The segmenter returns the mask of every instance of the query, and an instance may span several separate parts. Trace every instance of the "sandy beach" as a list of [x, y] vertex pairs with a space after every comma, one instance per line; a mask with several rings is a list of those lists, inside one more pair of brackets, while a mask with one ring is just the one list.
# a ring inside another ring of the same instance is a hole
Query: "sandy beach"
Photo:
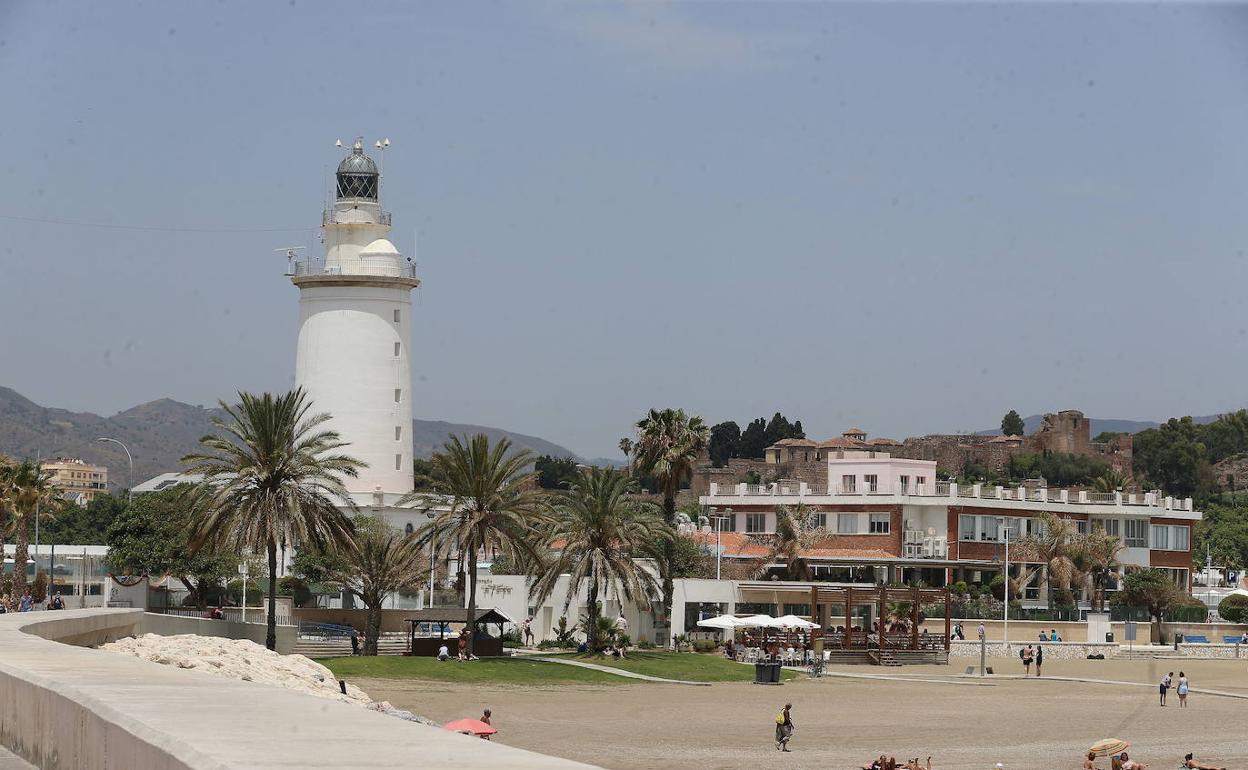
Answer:
[[[502, 742], [619, 770], [818, 768], [854, 768], [881, 752], [903, 758], [932, 756], [935, 770], [983, 770], [1000, 761], [1009, 769], [1079, 768], [1083, 748], [1103, 737], [1130, 740], [1133, 756], [1157, 769], [1176, 767], [1187, 750], [1232, 768], [1248, 768], [1248, 700], [1199, 693], [1202, 687], [1248, 696], [1248, 661], [1143, 660], [1139, 661], [1049, 661], [1046, 675], [1119, 680], [1149, 686], [1079, 683], [1050, 678], [1023, 680], [1017, 659], [991, 661], [1001, 675], [984, 679], [958, 677], [970, 660], [948, 666], [917, 666], [894, 669], [855, 666], [832, 669], [852, 677], [802, 678], [779, 687], [732, 683], [703, 687], [651, 684], [599, 686], [506, 687], [372, 679], [353, 682], [375, 697], [440, 721], [479, 714], [490, 707]], [[1195, 688], [1184, 711], [1172, 691], [1167, 709], [1158, 707], [1156, 683], [1167, 670], [1186, 670]], [[785, 701], [794, 703], [793, 754], [778, 754], [772, 742], [773, 716]], [[860, 678], [877, 676], [897, 677], [900, 681]]]

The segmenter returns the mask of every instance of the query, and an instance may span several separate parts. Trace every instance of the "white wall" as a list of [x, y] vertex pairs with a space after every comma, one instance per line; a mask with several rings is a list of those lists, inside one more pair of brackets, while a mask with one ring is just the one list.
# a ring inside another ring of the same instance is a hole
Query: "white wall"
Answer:
[[932, 461], [895, 458], [863, 458], [839, 459], [832, 457], [828, 461], [828, 489], [844, 489], [842, 484], [843, 476], [852, 475], [856, 477], [856, 492], [861, 493], [867, 491], [865, 476], [874, 475], [878, 476], [877, 493], [886, 494], [899, 493], [898, 480], [902, 474], [910, 477], [910, 493], [914, 492], [917, 476], [923, 476], [925, 480], [924, 492], [931, 494], [935, 487], [936, 475], [936, 463]]
[[[306, 390], [313, 404], [313, 413], [329, 412], [333, 417], [328, 424], [350, 444], [343, 451], [369, 464], [355, 479], [346, 479], [350, 492], [371, 494], [377, 487], [386, 492], [403, 492], [412, 489], [412, 392], [410, 354], [411, 320], [410, 289], [403, 287], [305, 285], [300, 292], [300, 323], [297, 348], [295, 382]], [[396, 341], [399, 345], [399, 356], [393, 354]], [[400, 389], [400, 400], [396, 403], [395, 390]], [[400, 313], [398, 322], [393, 321], [396, 309]], [[396, 455], [401, 456], [396, 470]]]

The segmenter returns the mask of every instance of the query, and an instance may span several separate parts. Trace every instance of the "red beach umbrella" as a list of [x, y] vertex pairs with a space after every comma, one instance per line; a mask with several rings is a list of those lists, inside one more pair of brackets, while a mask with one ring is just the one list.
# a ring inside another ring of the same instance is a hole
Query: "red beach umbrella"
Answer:
[[442, 726], [442, 729], [450, 731], [480, 736], [496, 734], [497, 730], [490, 725], [476, 719], [466, 718], [449, 722]]

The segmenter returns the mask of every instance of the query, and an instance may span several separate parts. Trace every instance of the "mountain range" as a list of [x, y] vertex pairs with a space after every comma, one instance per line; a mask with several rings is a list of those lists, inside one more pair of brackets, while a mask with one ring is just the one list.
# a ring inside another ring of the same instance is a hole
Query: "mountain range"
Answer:
[[[0, 453], [16, 457], [59, 456], [79, 458], [87, 462], [109, 466], [111, 480], [124, 487], [128, 465], [124, 451], [117, 444], [97, 442], [100, 437], [114, 438], [126, 444], [134, 460], [134, 484], [164, 472], [175, 471], [181, 467], [180, 458], [198, 447], [198, 438], [215, 431], [209, 419], [222, 412], [164, 398], [139, 405], [109, 417], [41, 406], [11, 389], [0, 385]], [[415, 457], [427, 458], [453, 434], [485, 433], [494, 441], [506, 435], [517, 446], [529, 449], [538, 454], [582, 459], [566, 448], [541, 438], [492, 427], [428, 420], [413, 420], [413, 448]]]

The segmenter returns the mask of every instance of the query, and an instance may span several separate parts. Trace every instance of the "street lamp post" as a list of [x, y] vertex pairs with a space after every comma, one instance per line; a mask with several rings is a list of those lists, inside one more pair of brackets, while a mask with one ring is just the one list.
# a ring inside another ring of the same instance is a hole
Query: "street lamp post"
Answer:
[[[430, 561], [429, 592], [428, 607], [432, 608], [434, 605], [435, 571], [436, 536], [431, 535], [430, 546]], [[430, 511], [425, 514], [431, 522], [434, 517], [434, 513]]]
[[1007, 656], [1009, 652], [1008, 631], [1008, 615], [1010, 596], [1009, 553], [1009, 537], [1010, 529], [1004, 517], [998, 517], [998, 524], [1003, 534], [1005, 550], [1003, 595], [1004, 597], [1003, 610], [1004, 640]]
[[101, 437], [96, 439], [97, 442], [108, 442], [115, 443], [122, 447], [126, 454], [128, 460], [129, 466], [127, 479], [128, 503], [132, 501], [133, 473], [133, 462], [131, 454], [125, 444], [117, 439], [106, 437]]
[[245, 558], [240, 564], [238, 570], [242, 576], [243, 582], [242, 589], [241, 612], [242, 623], [246, 624], [247, 586], [247, 582], [249, 574], [249, 564]]

